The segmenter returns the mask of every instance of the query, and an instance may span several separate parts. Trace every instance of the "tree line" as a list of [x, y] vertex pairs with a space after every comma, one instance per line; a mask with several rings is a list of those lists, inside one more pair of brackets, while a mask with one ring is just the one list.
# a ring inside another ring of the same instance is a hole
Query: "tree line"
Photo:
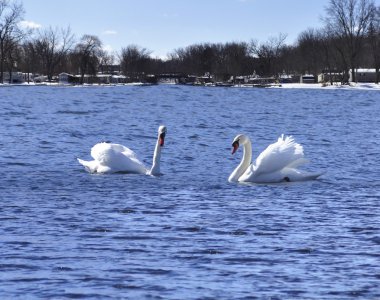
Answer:
[[379, 81], [380, 57], [380, 6], [376, 6], [373, 0], [329, 0], [320, 28], [309, 28], [301, 32], [293, 45], [285, 44], [286, 34], [280, 33], [264, 42], [253, 40], [247, 42], [201, 43], [173, 50], [166, 60], [151, 57], [151, 50], [132, 44], [124, 47], [117, 53], [109, 53], [103, 49], [103, 44], [98, 36], [86, 34], [79, 38], [75, 37], [70, 28], [57, 28], [51, 27], [38, 30], [21, 29], [20, 23], [23, 19], [24, 11], [22, 3], [10, 0], [0, 0], [0, 83], [4, 83], [4, 74], [19, 71], [30, 74], [45, 74], [49, 81], [62, 72], [80, 75], [80, 82], [83, 83], [85, 74], [95, 74], [100, 71], [107, 72], [111, 66], [117, 63], [121, 73], [132, 78], [140, 79], [145, 74], [182, 74], [201, 75], [208, 73], [221, 81], [234, 77], [255, 74], [265, 77], [277, 77], [283, 74], [311, 74], [316, 75], [324, 71], [332, 73], [337, 72], [343, 74], [343, 81], [348, 82], [349, 71], [361, 67], [376, 68], [377, 84]]

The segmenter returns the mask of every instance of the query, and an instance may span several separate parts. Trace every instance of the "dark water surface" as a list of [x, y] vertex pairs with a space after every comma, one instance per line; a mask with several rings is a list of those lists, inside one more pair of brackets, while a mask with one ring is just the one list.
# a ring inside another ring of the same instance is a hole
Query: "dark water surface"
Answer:
[[[63, 299], [67, 298], [112, 299], [380, 299], [380, 95], [379, 91], [210, 88], [173, 86], [131, 87], [58, 87], [0, 87], [0, 166], [2, 175], [0, 181], [0, 299]], [[237, 133], [245, 133], [251, 137], [255, 157], [282, 133], [291, 134], [304, 146], [306, 157], [312, 162], [305, 168], [311, 171], [327, 171], [318, 181], [267, 185], [230, 184], [226, 179], [240, 160], [242, 152], [231, 156], [231, 142]], [[151, 162], [157, 129], [160, 124], [166, 124], [168, 132], [161, 163], [162, 177], [122, 174], [90, 175], [77, 163], [76, 158], [90, 159], [90, 148], [97, 142], [107, 140], [129, 146], [149, 166]]]

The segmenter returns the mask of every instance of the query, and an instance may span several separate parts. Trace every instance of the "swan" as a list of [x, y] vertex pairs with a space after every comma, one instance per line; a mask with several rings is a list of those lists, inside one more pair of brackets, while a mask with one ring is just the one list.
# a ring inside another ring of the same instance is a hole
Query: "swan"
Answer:
[[93, 173], [110, 173], [121, 172], [143, 174], [156, 176], [160, 174], [160, 167], [161, 149], [164, 145], [165, 137], [167, 130], [165, 126], [159, 126], [158, 131], [158, 135], [153, 157], [153, 163], [150, 170], [147, 169], [132, 150], [122, 145], [104, 142], [99, 143], [93, 146], [91, 150], [91, 156], [95, 159], [91, 161], [87, 161], [77, 158], [78, 162], [83, 165], [88, 172]]
[[296, 143], [292, 136], [285, 136], [282, 134], [275, 143], [270, 144], [256, 159], [255, 163], [251, 163], [252, 157], [252, 146], [249, 137], [243, 134], [239, 134], [234, 139], [232, 145], [232, 155], [236, 152], [240, 145], [243, 145], [243, 157], [240, 163], [228, 178], [229, 182], [242, 182], [265, 183], [271, 183], [301, 181], [317, 179], [322, 173], [310, 173], [296, 169], [307, 162], [304, 156], [302, 145]]

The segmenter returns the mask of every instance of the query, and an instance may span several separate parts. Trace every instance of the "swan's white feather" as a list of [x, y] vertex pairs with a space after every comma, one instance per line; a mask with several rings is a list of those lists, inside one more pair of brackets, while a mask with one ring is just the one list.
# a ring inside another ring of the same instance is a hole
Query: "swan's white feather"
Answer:
[[[277, 141], [266, 148], [257, 158], [255, 163], [250, 165], [238, 179], [239, 182], [272, 183], [286, 181], [302, 181], [315, 179], [321, 175], [321, 173], [311, 173], [295, 169], [309, 161], [304, 157], [304, 153], [302, 145], [296, 143], [293, 137], [281, 135]], [[247, 137], [247, 142], [249, 146], [245, 145], [247, 149], [251, 149], [250, 142]], [[246, 158], [243, 157], [243, 161], [248, 159], [248, 154]], [[238, 172], [234, 170], [233, 174]]]
[[88, 171], [92, 173], [102, 173], [123, 172], [145, 174], [147, 170], [143, 163], [138, 159], [135, 153], [130, 149], [124, 146], [119, 144], [103, 143], [99, 143], [92, 147], [91, 151], [91, 155], [94, 159], [94, 161], [86, 161], [78, 159], [78, 160], [86, 169]]
[[296, 143], [292, 136], [287, 136], [281, 135], [276, 142], [270, 145], [257, 157], [255, 165], [253, 165], [256, 175], [264, 173], [271, 173], [282, 169], [292, 164], [294, 164], [301, 159], [304, 158], [303, 148], [300, 144]]
[[120, 144], [103, 143], [99, 143], [92, 147], [91, 152], [91, 156], [102, 164], [105, 165], [110, 165], [115, 164], [117, 165], [121, 163], [123, 165], [128, 162], [134, 163], [145, 168], [142, 162], [139, 161], [135, 152], [128, 148]]
[[244, 175], [238, 181], [244, 182], [267, 183], [277, 183], [286, 181], [295, 182], [302, 181], [313, 180], [319, 177], [322, 173], [312, 173], [293, 168], [285, 168], [269, 173], [263, 173], [258, 175], [251, 173], [247, 177], [243, 177]]
[[84, 166], [87, 172], [88, 171], [90, 173], [96, 173], [99, 165], [97, 161], [87, 161], [77, 158], [78, 162]]
[[91, 149], [91, 155], [94, 160], [92, 161], [85, 161], [78, 158], [78, 162], [83, 165], [88, 172], [93, 173], [112, 173], [119, 172], [145, 174], [155, 176], [160, 175], [160, 165], [161, 149], [164, 144], [165, 135], [167, 131], [165, 126], [161, 125], [158, 129], [158, 134], [153, 156], [153, 164], [151, 169], [147, 170], [143, 163], [138, 159], [136, 154], [130, 149], [120, 144], [105, 143], [105, 142], [94, 145]]

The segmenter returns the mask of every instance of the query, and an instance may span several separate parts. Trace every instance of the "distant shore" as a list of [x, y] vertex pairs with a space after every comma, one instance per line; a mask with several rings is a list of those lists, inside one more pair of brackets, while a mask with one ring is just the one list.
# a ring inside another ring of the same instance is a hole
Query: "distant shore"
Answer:
[[[359, 90], [376, 90], [380, 91], [380, 84], [370, 83], [351, 83], [348, 85], [342, 85], [338, 83], [332, 85], [328, 84], [314, 83], [285, 83], [281, 84], [271, 85], [258, 87], [247, 85], [234, 85], [227, 88], [236, 88], [255, 89], [259, 88], [270, 89], [323, 89], [327, 90], [334, 89]], [[88, 84], [78, 85], [62, 84], [54, 82], [35, 83], [31, 83], [9, 84], [8, 83], [0, 84], [0, 88], [3, 87], [17, 87], [40, 86], [45, 86], [68, 87], [101, 87], [124, 86], [141, 86], [164, 85], [171, 85], [176, 86], [182, 84], [167, 84], [163, 83], [157, 84], [149, 84], [140, 82], [121, 84]], [[209, 88], [219, 86], [209, 85], [203, 86], [197, 85], [193, 86]], [[192, 86], [191, 84], [186, 86]]]

